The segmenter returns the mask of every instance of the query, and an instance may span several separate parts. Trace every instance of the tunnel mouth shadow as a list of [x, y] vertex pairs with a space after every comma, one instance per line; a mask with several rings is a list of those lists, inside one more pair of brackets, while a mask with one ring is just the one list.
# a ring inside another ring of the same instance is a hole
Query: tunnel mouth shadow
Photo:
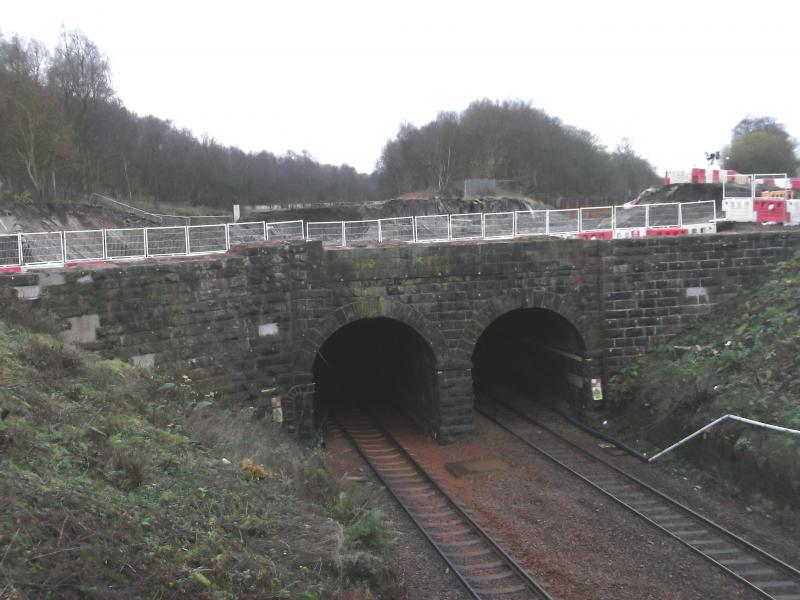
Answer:
[[513, 395], [516, 399], [550, 408], [579, 418], [590, 399], [590, 381], [588, 377], [586, 344], [581, 334], [570, 321], [555, 311], [542, 308], [519, 308], [506, 313], [494, 320], [479, 337], [472, 354], [472, 377], [475, 394], [485, 400], [504, 395]]
[[386, 317], [372, 317], [357, 320], [344, 325], [329, 336], [317, 351], [312, 370], [315, 387], [313, 402], [314, 426], [320, 429], [326, 418], [339, 411], [363, 411], [378, 413], [389, 407], [396, 408], [408, 416], [426, 433], [433, 434], [439, 430], [440, 413], [435, 354], [426, 339], [412, 327], [400, 321]]

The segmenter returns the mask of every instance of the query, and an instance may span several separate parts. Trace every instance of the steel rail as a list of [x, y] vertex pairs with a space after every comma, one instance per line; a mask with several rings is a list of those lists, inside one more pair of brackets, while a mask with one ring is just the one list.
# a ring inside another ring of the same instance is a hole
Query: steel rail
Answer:
[[[792, 579], [800, 589], [800, 571], [776, 557], [639, 479], [574, 443], [519, 409], [497, 398], [492, 401], [523, 421], [527, 422], [549, 434], [564, 446], [597, 463], [662, 501], [677, 512], [683, 514], [689, 521], [693, 520], [711, 531], [728, 538], [713, 544], [718, 545], [726, 543], [735, 547], [742, 553], [754, 555], [775, 570], [777, 575], [784, 574]], [[688, 526], [675, 526], [672, 531], [644, 512], [606, 488], [612, 484], [603, 485], [595, 482], [526, 437], [518, 433], [484, 408], [476, 404], [475, 408], [477, 412], [527, 445], [537, 452], [644, 520], [649, 524], [676, 540], [739, 581], [766, 598], [773, 600], [800, 600], [800, 593], [796, 592], [780, 593], [767, 591], [758, 586], [759, 582], [750, 580], [742, 574], [738, 573], [693, 544], [701, 543], [700, 539], [688, 540], [675, 533]]]
[[[409, 453], [374, 417], [361, 413], [367, 424], [373, 428], [428, 486], [435, 490], [458, 519], [462, 520], [475, 535], [489, 547], [506, 567], [510, 571], [519, 578], [527, 591], [535, 597], [545, 600], [555, 600], [552, 596], [504, 550], [499, 546], [495, 540], [462, 509], [416, 461]], [[431, 535], [391, 482], [381, 474], [379, 469], [350, 432], [338, 414], [333, 417], [337, 426], [380, 481], [409, 517], [417, 528], [445, 561], [469, 594], [475, 599], [484, 599], [505, 594], [501, 591], [483, 591], [475, 588], [468, 580], [468, 576], [461, 572], [470, 565], [457, 565], [450, 558], [445, 550]]]

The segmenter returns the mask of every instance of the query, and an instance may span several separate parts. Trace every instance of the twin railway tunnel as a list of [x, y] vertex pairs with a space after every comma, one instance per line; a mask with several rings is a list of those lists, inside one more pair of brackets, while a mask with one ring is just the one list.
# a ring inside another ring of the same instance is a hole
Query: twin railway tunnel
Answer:
[[[388, 317], [361, 318], [342, 326], [327, 338], [317, 351], [312, 370], [315, 385], [314, 402], [314, 425], [318, 428], [332, 411], [347, 409], [379, 411], [388, 406], [401, 410], [429, 434], [438, 430], [440, 413], [436, 354], [427, 339], [410, 325]], [[488, 325], [474, 344], [471, 366], [472, 384], [476, 393], [490, 396], [501, 391], [513, 392], [530, 400], [568, 410], [578, 410], [588, 395], [585, 367], [586, 346], [580, 332], [564, 317], [554, 311], [542, 308], [521, 308], [505, 313]]]

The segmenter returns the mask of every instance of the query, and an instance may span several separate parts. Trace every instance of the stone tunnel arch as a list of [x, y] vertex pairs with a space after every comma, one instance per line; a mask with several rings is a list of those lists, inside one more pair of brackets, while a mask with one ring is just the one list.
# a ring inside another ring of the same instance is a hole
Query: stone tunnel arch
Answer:
[[591, 324], [587, 315], [560, 295], [548, 292], [532, 290], [526, 293], [491, 301], [476, 314], [458, 345], [458, 360], [470, 363], [474, 392], [485, 395], [511, 393], [577, 413], [588, 403], [591, 396], [591, 379], [597, 371], [591, 358], [603, 351], [594, 349], [600, 345], [600, 333], [596, 325]]
[[396, 404], [428, 433], [437, 434], [440, 425], [439, 384], [437, 375], [441, 365], [449, 361], [449, 351], [445, 337], [419, 311], [411, 306], [381, 298], [370, 298], [340, 307], [302, 332], [299, 347], [295, 354], [294, 383], [304, 386], [305, 391], [293, 401], [300, 405], [292, 407], [300, 422], [295, 425], [302, 427], [318, 427], [335, 394], [345, 390], [363, 396], [381, 383], [375, 376], [382, 377], [386, 400]]

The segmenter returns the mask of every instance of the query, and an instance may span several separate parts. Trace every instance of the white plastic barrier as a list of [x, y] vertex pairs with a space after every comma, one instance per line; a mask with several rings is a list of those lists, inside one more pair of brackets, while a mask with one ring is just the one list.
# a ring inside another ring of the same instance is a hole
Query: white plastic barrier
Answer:
[[787, 200], [787, 211], [789, 214], [789, 223], [794, 225], [795, 224], [800, 224], [800, 200]]
[[468, 213], [466, 214], [460, 214], [450, 215], [450, 234], [452, 240], [466, 240], [481, 239], [484, 237], [483, 230], [483, 217], [482, 213]]
[[722, 209], [725, 215], [725, 219], [729, 221], [740, 222], [755, 222], [757, 219], [752, 198], [748, 197], [746, 198], [724, 198], [722, 201]]
[[405, 242], [407, 243], [415, 241], [414, 232], [414, 217], [399, 217], [399, 218], [380, 219], [381, 233], [381, 241], [385, 243], [388, 242]]
[[22, 265], [20, 236], [17, 233], [12, 235], [0, 235], [0, 267], [17, 266]]
[[20, 233], [22, 249], [22, 263], [29, 265], [60, 263], [64, 263], [63, 244], [63, 232], [48, 232], [26, 233]]
[[105, 247], [104, 234], [103, 230], [86, 230], [82, 231], [64, 231], [65, 262], [75, 262], [89, 260], [103, 260], [105, 257]]
[[127, 229], [109, 229], [105, 231], [106, 258], [111, 259], [119, 259], [142, 258], [146, 257], [146, 236], [145, 229], [141, 228], [129, 228]]
[[450, 241], [450, 224], [449, 215], [430, 215], [428, 216], [420, 216], [414, 217], [415, 235], [416, 242], [427, 242]]

